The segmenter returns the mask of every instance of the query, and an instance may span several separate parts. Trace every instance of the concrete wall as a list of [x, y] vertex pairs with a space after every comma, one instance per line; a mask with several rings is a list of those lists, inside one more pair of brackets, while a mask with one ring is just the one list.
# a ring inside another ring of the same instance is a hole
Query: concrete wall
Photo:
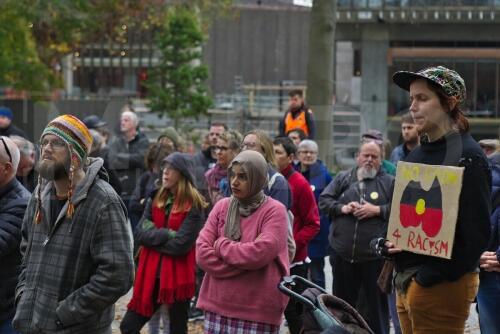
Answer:
[[284, 80], [305, 81], [308, 55], [309, 11], [300, 8], [272, 9], [246, 8], [239, 10], [236, 17], [221, 19], [214, 23], [209, 35], [209, 39], [204, 49], [204, 61], [209, 66], [210, 74], [209, 83], [214, 94], [233, 93], [235, 76], [241, 76], [244, 83], [278, 85]]
[[336, 92], [337, 102], [346, 105], [359, 104], [359, 96], [358, 92], [352, 90], [358, 88], [353, 83], [353, 57], [354, 55], [352, 42], [345, 42], [341, 41], [336, 43], [336, 55], [335, 57], [336, 65], [335, 69], [336, 73], [335, 88]]
[[386, 121], [388, 106], [388, 89], [387, 60], [387, 53], [389, 45], [388, 36], [388, 31], [382, 27], [377, 29], [368, 29], [367, 27], [363, 30], [361, 47], [362, 51], [361, 60], [361, 71], [362, 75], [361, 84], [361, 132], [371, 128], [377, 129], [385, 133], [386, 129]]

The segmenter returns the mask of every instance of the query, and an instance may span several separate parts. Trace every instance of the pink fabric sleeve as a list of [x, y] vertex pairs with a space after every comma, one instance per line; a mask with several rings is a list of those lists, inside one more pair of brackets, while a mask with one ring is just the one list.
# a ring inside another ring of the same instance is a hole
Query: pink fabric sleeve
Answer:
[[200, 233], [196, 242], [196, 262], [205, 272], [214, 277], [219, 278], [225, 278], [235, 276], [240, 274], [244, 271], [226, 263], [218, 256], [215, 254], [214, 243], [219, 237], [219, 222], [220, 213], [223, 209], [225, 201], [220, 201], [215, 206], [211, 212], [203, 228]]
[[244, 270], [257, 270], [267, 265], [277, 257], [282, 250], [287, 248], [287, 236], [288, 220], [286, 209], [280, 202], [278, 205], [272, 207], [263, 214], [260, 219], [263, 219], [261, 232], [253, 242], [236, 242], [224, 237], [219, 238], [214, 244], [215, 252], [218, 255], [228, 264]]

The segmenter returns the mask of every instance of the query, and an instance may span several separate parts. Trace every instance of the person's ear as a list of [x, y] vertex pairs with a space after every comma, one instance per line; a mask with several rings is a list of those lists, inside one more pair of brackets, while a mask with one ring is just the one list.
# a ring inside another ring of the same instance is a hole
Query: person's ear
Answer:
[[453, 96], [448, 98], [448, 103], [450, 110], [450, 111], [454, 109], [455, 109], [456, 105], [457, 107], [458, 102], [458, 98], [455, 96]]
[[5, 170], [13, 170], [13, 166], [11, 162], [6, 162], [4, 166], [5, 166]]

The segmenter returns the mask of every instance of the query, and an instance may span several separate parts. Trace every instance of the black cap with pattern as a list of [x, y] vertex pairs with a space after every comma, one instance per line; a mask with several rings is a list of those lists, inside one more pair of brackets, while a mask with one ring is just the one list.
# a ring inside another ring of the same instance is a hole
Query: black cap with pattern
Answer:
[[460, 103], [466, 99], [466, 87], [463, 78], [455, 71], [442, 66], [438, 66], [436, 67], [428, 67], [417, 72], [401, 71], [394, 73], [393, 78], [394, 83], [403, 89], [409, 91], [411, 82], [417, 79], [426, 79], [440, 86], [449, 97], [457, 97]]

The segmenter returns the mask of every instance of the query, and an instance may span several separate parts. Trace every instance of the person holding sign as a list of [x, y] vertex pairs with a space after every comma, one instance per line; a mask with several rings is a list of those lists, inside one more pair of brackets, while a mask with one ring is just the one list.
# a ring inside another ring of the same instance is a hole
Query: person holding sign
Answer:
[[[400, 71], [393, 74], [393, 82], [410, 93], [410, 111], [421, 138], [420, 145], [410, 152], [405, 161], [434, 166], [454, 166], [463, 168], [463, 179], [458, 200], [458, 210], [451, 254], [449, 259], [403, 251], [392, 242], [382, 240], [379, 244], [379, 252], [395, 259], [396, 276], [394, 281], [397, 291], [397, 308], [403, 333], [463, 333], [470, 306], [477, 292], [479, 282], [478, 271], [479, 258], [487, 246], [490, 232], [489, 214], [490, 210], [490, 191], [491, 175], [486, 158], [478, 144], [469, 134], [469, 125], [459, 106], [465, 100], [466, 90], [464, 81], [458, 73], [442, 66], [428, 68], [415, 72]], [[437, 210], [433, 207], [426, 207], [425, 201], [421, 201], [415, 205], [416, 214], [422, 217], [422, 226], [427, 223], [426, 232], [430, 239], [437, 231], [423, 218], [427, 210], [431, 213]], [[431, 187], [437, 202], [444, 201], [446, 194]], [[448, 214], [443, 207], [443, 215]], [[402, 225], [409, 223], [401, 221]], [[393, 236], [387, 235], [394, 240]]]
[[368, 323], [371, 329], [378, 334], [389, 333], [389, 324], [387, 296], [381, 292], [377, 285], [377, 278], [380, 274], [383, 263], [370, 248], [370, 240], [386, 234], [394, 181], [394, 177], [388, 174], [381, 169], [382, 152], [379, 144], [373, 141], [361, 143], [356, 161], [357, 165], [349, 170], [340, 172], [336, 177], [325, 189], [320, 196], [318, 205], [322, 213], [329, 216], [331, 222], [329, 240], [330, 244], [334, 251], [333, 260], [333, 294], [343, 299], [351, 305], [355, 307], [362, 287], [366, 298], [362, 298], [361, 308], [366, 309], [368, 314]]

